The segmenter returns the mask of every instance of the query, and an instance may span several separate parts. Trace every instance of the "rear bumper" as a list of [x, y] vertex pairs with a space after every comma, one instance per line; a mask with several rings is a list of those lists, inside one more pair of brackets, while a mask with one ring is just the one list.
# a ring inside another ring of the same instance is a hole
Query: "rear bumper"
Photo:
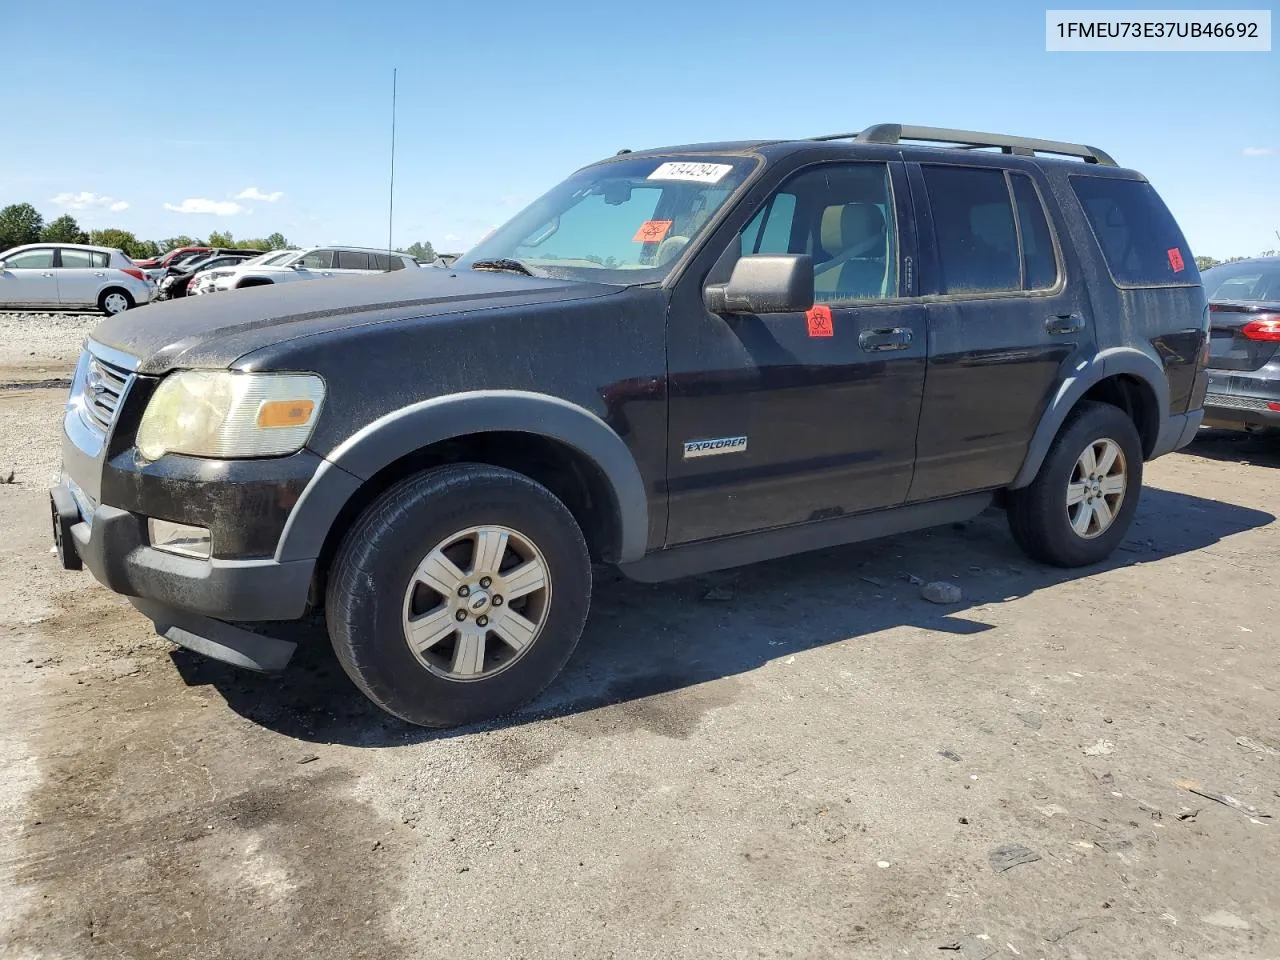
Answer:
[[1242, 371], [1215, 369], [1209, 370], [1209, 391], [1204, 400], [1206, 425], [1231, 429], [1243, 429], [1251, 427], [1280, 427], [1280, 361], [1274, 361], [1256, 371]]
[[279, 562], [271, 558], [246, 560], [204, 559], [177, 555], [149, 545], [145, 518], [111, 506], [97, 505], [89, 517], [84, 516], [70, 486], [63, 482], [51, 490], [56, 527], [70, 535], [62, 557], [63, 566], [74, 567], [77, 557], [99, 582], [114, 592], [206, 617], [242, 621], [296, 620], [305, 614], [315, 563], [314, 559]]
[[1280, 428], [1280, 410], [1272, 410], [1266, 407], [1246, 406], [1233, 402], [1244, 398], [1227, 397], [1225, 403], [1212, 395], [1206, 399], [1204, 425], [1210, 427], [1239, 430], [1253, 428]]

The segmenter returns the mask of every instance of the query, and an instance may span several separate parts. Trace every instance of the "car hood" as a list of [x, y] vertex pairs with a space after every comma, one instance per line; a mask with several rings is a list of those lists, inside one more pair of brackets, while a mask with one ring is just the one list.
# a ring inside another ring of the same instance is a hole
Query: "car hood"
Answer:
[[139, 359], [138, 373], [159, 374], [175, 368], [226, 367], [255, 350], [288, 340], [374, 323], [604, 296], [619, 292], [618, 286], [527, 277], [497, 271], [405, 270], [384, 274], [326, 279], [276, 286], [261, 286], [193, 298], [162, 302], [130, 310], [101, 322], [89, 336], [96, 342]]

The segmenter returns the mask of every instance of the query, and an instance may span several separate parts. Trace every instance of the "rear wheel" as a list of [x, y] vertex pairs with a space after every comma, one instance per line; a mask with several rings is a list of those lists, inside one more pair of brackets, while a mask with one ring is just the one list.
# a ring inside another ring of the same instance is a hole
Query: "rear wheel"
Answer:
[[552, 493], [523, 475], [486, 465], [462, 464], [434, 469], [404, 480], [381, 495], [352, 526], [335, 560], [325, 600], [329, 632], [340, 663], [359, 688], [382, 709], [412, 723], [437, 728], [471, 722], [506, 713], [537, 695], [558, 674], [576, 646], [587, 615], [591, 589], [591, 568], [586, 544], [572, 514]]
[[1080, 405], [1071, 415], [1051, 447], [1035, 480], [1028, 487], [1009, 492], [1008, 513], [1011, 530], [1019, 546], [1034, 559], [1063, 568], [1083, 566], [1103, 561], [1114, 551], [1128, 531], [1140, 497], [1143, 469], [1142, 442], [1134, 424], [1125, 412], [1110, 404], [1089, 402]]
[[130, 309], [135, 305], [132, 297], [127, 291], [117, 288], [109, 288], [100, 295], [98, 303], [99, 310], [110, 316], [118, 314]]

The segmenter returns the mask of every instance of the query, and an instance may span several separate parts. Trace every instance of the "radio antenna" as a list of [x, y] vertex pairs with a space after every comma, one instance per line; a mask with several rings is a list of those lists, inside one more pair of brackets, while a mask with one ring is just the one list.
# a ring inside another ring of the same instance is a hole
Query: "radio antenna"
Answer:
[[393, 68], [393, 81], [391, 115], [391, 140], [390, 163], [389, 198], [388, 219], [388, 270], [391, 270], [390, 259], [394, 254], [392, 236], [392, 230], [394, 203], [395, 140], [396, 106], [397, 68]]

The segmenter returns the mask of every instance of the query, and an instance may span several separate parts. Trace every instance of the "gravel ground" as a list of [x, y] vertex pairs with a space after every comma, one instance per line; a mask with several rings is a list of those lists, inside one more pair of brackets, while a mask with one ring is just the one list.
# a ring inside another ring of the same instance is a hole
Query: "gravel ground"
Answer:
[[101, 313], [40, 313], [0, 311], [0, 387], [13, 382], [70, 376], [65, 364], [69, 357], [73, 366], [87, 334], [104, 318]]
[[[969, 524], [760, 565], [731, 574], [649, 587], [604, 574], [582, 644], [565, 674], [531, 710], [492, 724], [439, 734], [410, 728], [381, 716], [346, 682], [317, 623], [298, 628], [301, 661], [282, 678], [253, 677], [168, 647], [129, 606], [82, 575], [54, 569], [43, 476], [56, 464], [61, 389], [0, 390], [0, 467], [15, 466], [18, 483], [0, 487], [0, 922], [1, 958], [626, 958], [854, 957], [1225, 958], [1280, 957], [1280, 725], [1276, 593], [1279, 447], [1213, 433], [1150, 466], [1136, 528], [1111, 562], [1087, 571], [1054, 571], [1025, 561], [994, 513]], [[945, 607], [925, 602], [912, 578], [959, 586], [964, 600]], [[28, 348], [45, 350], [42, 326]]]

